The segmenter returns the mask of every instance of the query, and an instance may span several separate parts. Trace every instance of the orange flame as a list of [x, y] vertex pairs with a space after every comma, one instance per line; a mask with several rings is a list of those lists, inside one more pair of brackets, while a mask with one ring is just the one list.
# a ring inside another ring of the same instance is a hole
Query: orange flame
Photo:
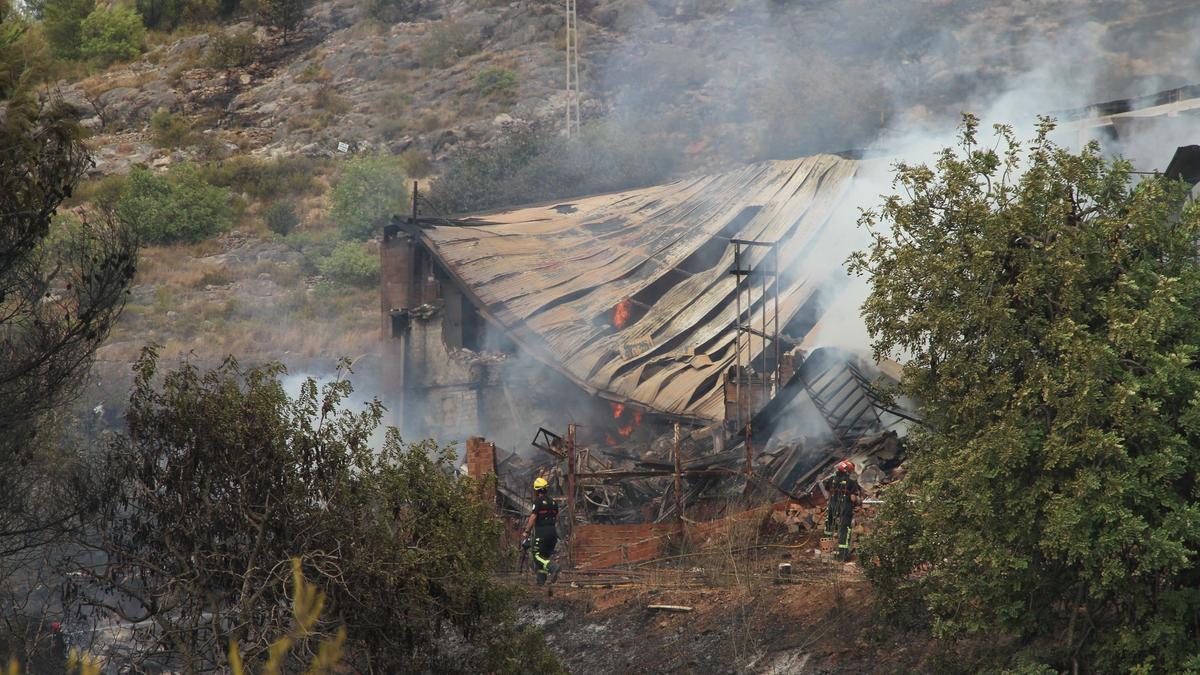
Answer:
[[613, 313], [613, 324], [615, 328], [620, 329], [624, 328], [630, 321], [632, 314], [632, 302], [630, 298], [626, 297], [615, 306]]
[[[632, 420], [627, 424], [618, 426], [617, 431], [622, 438], [629, 438], [635, 430], [641, 424], [643, 413], [635, 408], [632, 412]], [[617, 406], [620, 405], [620, 412], [623, 413], [624, 409], [624, 404], [614, 404], [614, 413], [617, 413]], [[623, 414], [615, 414], [613, 418], [620, 418]]]
[[613, 413], [613, 418], [618, 419], [623, 416], [625, 407], [623, 403], [613, 402], [611, 405]]

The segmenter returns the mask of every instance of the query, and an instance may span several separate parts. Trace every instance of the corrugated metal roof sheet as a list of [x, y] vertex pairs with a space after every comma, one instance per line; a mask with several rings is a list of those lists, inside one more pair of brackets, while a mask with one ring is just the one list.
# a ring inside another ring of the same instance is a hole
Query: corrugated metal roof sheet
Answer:
[[[701, 420], [720, 420], [724, 414], [720, 374], [734, 362], [735, 316], [732, 238], [780, 243], [780, 266], [786, 270], [801, 265], [844, 194], [858, 163], [826, 154], [797, 160], [765, 162], [722, 174], [682, 180], [665, 185], [579, 199], [568, 203], [524, 208], [482, 217], [477, 225], [437, 226], [422, 232], [423, 241], [488, 316], [533, 355], [588, 389], [613, 400], [630, 401], [658, 411]], [[781, 329], [816, 289], [816, 281], [802, 273], [787, 275], [778, 296]], [[628, 296], [646, 300], [645, 314], [619, 331], [611, 325], [614, 307]], [[755, 283], [748, 319], [752, 328], [763, 329], [762, 292]], [[743, 358], [759, 355], [761, 340], [743, 341]], [[758, 265], [768, 248], [742, 249], [752, 265]], [[773, 303], [766, 303], [766, 324], [773, 320]]]

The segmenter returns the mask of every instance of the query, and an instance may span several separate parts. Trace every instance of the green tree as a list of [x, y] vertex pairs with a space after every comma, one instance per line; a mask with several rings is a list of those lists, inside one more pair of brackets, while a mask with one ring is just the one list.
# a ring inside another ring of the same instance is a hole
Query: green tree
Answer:
[[[14, 87], [21, 81], [31, 86], [44, 83], [55, 78], [56, 69], [52, 52], [44, 36], [43, 25], [39, 22], [32, 22], [18, 15], [7, 14], [0, 8], [0, 82], [8, 82]], [[0, 84], [0, 101], [4, 101], [13, 92], [9, 85]]]
[[311, 0], [260, 0], [258, 19], [259, 23], [279, 31], [283, 42], [287, 43], [289, 34], [297, 28], [304, 19]]
[[[402, 444], [394, 429], [375, 436], [384, 411], [377, 400], [351, 411], [347, 403], [352, 391], [344, 362], [338, 377], [321, 386], [308, 378], [293, 399], [281, 386], [282, 366], [244, 369], [231, 359], [207, 373], [187, 364], [160, 377], [153, 349], [139, 359], [128, 412], [129, 438], [115, 444], [105, 475], [110, 480], [95, 526], [103, 545], [106, 567], [98, 571], [81, 560], [81, 603], [115, 597], [128, 617], [144, 617], [156, 627], [134, 637], [134, 663], [172, 653], [186, 673], [221, 668], [231, 641], [248, 665], [266, 660], [272, 642], [291, 622], [284, 582], [292, 573], [292, 559], [300, 559], [304, 574], [326, 597], [327, 615], [347, 630], [346, 659], [354, 672], [528, 672], [527, 667], [558, 669], [535, 635], [516, 629], [511, 590], [494, 582], [504, 554], [500, 547], [501, 524], [479, 494], [479, 483], [454, 475], [455, 452], [432, 443]], [[317, 622], [305, 640], [326, 638], [334, 626]], [[465, 649], [447, 653], [449, 635], [459, 636]]]
[[149, 126], [153, 135], [152, 140], [155, 146], [161, 148], [176, 148], [191, 145], [196, 138], [188, 121], [180, 116], [174, 114], [164, 108], [160, 108], [152, 114], [149, 120]]
[[501, 67], [489, 67], [479, 72], [475, 78], [475, 88], [480, 95], [485, 97], [495, 94], [508, 94], [517, 86], [517, 77], [511, 70]]
[[[0, 551], [0, 584], [6, 598], [0, 613], [0, 661], [16, 656], [40, 672], [62, 672], [63, 660], [38, 647], [51, 639], [38, 628], [47, 622], [24, 613], [55, 582], [46, 562], [59, 542], [77, 527], [79, 511], [89, 511], [86, 489], [88, 472], [77, 449], [60, 430], [66, 408], [79, 395], [99, 345], [103, 344], [121, 312], [136, 265], [136, 247], [131, 233], [109, 220], [80, 210], [70, 215], [60, 209], [92, 164], [73, 110], [51, 97], [43, 99], [23, 69], [0, 70], [0, 90], [8, 96], [0, 112], [0, 236]], [[6, 51], [9, 24], [0, 23], [0, 55]]]
[[98, 7], [85, 18], [80, 27], [80, 55], [105, 65], [134, 58], [140, 54], [145, 44], [145, 28], [139, 15], [132, 9], [118, 6], [112, 9]]
[[367, 252], [362, 243], [355, 241], [344, 241], [335, 246], [329, 256], [318, 261], [318, 270], [332, 281], [343, 284], [363, 288], [371, 288], [378, 285], [381, 266], [379, 256]]
[[959, 148], [943, 150], [933, 167], [899, 164], [895, 181], [904, 190], [861, 218], [875, 238], [870, 248], [852, 258], [852, 270], [869, 276], [873, 290], [862, 308], [877, 354], [906, 355], [902, 392], [921, 401], [927, 425], [912, 437], [908, 476], [889, 492], [863, 556], [889, 609], [920, 608], [939, 637], [1007, 635], [1058, 670], [1172, 672], [1200, 668], [1200, 367], [1200, 268], [1197, 257], [1200, 214], [1181, 185], [1156, 176], [1132, 183], [1128, 162], [1104, 160], [1094, 143], [1075, 155], [1048, 140], [1053, 125], [1045, 120], [1026, 151], [1005, 127], [997, 127], [997, 146], [980, 146], [975, 118], [966, 117]]
[[145, 26], [152, 29], [171, 30], [178, 26], [182, 18], [186, 4], [186, 0], [135, 0], [134, 6], [141, 17]]
[[280, 201], [272, 204], [265, 210], [263, 215], [264, 221], [270, 231], [281, 236], [286, 236], [301, 223], [293, 207], [290, 203]]
[[233, 220], [228, 189], [214, 186], [205, 182], [192, 165], [184, 163], [175, 167], [165, 176], [159, 176], [144, 168], [134, 168], [124, 183], [115, 210], [117, 218], [139, 235], [144, 242], [159, 244], [200, 241], [230, 228]]
[[95, 0], [47, 0], [43, 9], [43, 27], [45, 36], [55, 56], [65, 59], [76, 59], [80, 57], [81, 35], [81, 24], [97, 7]]
[[355, 158], [347, 163], [331, 195], [332, 206], [331, 215], [345, 236], [361, 239], [366, 239], [376, 235], [380, 227], [394, 215], [404, 212], [409, 195], [406, 177], [395, 158], [378, 155]]

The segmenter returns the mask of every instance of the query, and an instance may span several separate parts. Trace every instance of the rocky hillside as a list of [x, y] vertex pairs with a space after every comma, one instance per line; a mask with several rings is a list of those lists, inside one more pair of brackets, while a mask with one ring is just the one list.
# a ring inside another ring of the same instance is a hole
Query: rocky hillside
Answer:
[[[585, 118], [618, 124], [627, 134], [665, 134], [699, 164], [864, 147], [884, 128], [955, 116], [960, 109], [985, 107], [1006, 91], [1028, 86], [1045, 100], [1029, 102], [1031, 111], [1142, 93], [1195, 80], [1192, 4], [1184, 1], [1084, 2], [1007, 6], [976, 0], [874, 3], [869, 0], [607, 0], [579, 5]], [[136, 61], [60, 88], [95, 133], [99, 173], [126, 170], [133, 162], [160, 166], [183, 157], [321, 155], [378, 150], [411, 151], [438, 165], [456, 151], [486, 145], [513, 128], [561, 126], [563, 99], [563, 12], [558, 2], [523, 0], [505, 4], [456, 0], [429, 9], [418, 21], [387, 25], [369, 18], [356, 0], [328, 0], [314, 4], [300, 30], [285, 43], [246, 22], [159, 45]], [[194, 147], [156, 150], [146, 132], [150, 116], [161, 108], [181, 116], [202, 133]], [[221, 40], [251, 34], [253, 45], [241, 59], [223, 58]]]

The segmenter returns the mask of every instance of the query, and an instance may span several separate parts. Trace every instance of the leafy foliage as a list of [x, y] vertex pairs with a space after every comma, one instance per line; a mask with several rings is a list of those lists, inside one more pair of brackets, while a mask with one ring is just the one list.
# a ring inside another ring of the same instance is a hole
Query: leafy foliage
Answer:
[[153, 135], [153, 142], [156, 147], [165, 148], [175, 148], [190, 145], [194, 137], [191, 126], [185, 119], [172, 113], [164, 108], [161, 108], [151, 115], [149, 122], [150, 129]]
[[245, 66], [253, 62], [258, 48], [256, 40], [252, 31], [248, 31], [232, 32], [221, 31], [210, 41], [205, 58], [205, 62], [209, 67], [221, 69], [230, 69]]
[[229, 190], [208, 184], [191, 164], [182, 164], [173, 168], [167, 176], [159, 176], [144, 168], [136, 168], [129, 173], [116, 208], [117, 218], [139, 235], [144, 242], [160, 244], [200, 241], [228, 229], [232, 223], [233, 214], [229, 204]]
[[47, 0], [43, 9], [44, 18], [43, 22], [44, 34], [55, 56], [65, 59], [78, 59], [81, 54], [81, 23], [98, 8], [93, 0]]
[[[284, 672], [290, 650], [296, 643], [311, 635], [318, 625], [325, 603], [325, 597], [316, 586], [304, 578], [301, 559], [292, 558], [292, 612], [295, 625], [290, 632], [274, 641], [268, 650], [269, 655], [262, 671], [263, 675], [279, 675]], [[345, 629], [341, 627], [336, 635], [320, 644], [316, 655], [306, 671], [307, 675], [322, 675], [335, 672], [342, 658], [342, 653], [347, 636]], [[236, 640], [229, 646], [229, 666], [233, 675], [246, 675], [246, 670]]]
[[431, 9], [433, 4], [426, 0], [362, 0], [363, 9], [373, 18], [379, 21], [390, 24], [415, 21]]
[[428, 68], [444, 68], [467, 56], [479, 51], [481, 44], [481, 38], [478, 30], [466, 24], [447, 21], [442, 21], [433, 27], [423, 42], [418, 55], [421, 66]]
[[[291, 559], [300, 558], [303, 573], [325, 596], [328, 613], [347, 629], [346, 655], [353, 669], [376, 672], [467, 671], [523, 672], [525, 664], [515, 646], [529, 646], [536, 663], [537, 637], [522, 636], [513, 622], [510, 590], [495, 583], [493, 575], [504, 556], [499, 543], [500, 524], [478, 494], [478, 483], [454, 476], [454, 451], [426, 442], [405, 446], [393, 430], [375, 436], [384, 410], [377, 400], [355, 412], [344, 407], [352, 392], [344, 362], [339, 377], [319, 387], [309, 378], [294, 399], [280, 385], [281, 365], [244, 369], [231, 359], [208, 373], [186, 364], [159, 379], [155, 351], [147, 350], [139, 360], [128, 414], [130, 438], [112, 448], [107, 499], [95, 524], [103, 535], [106, 571], [81, 563], [83, 600], [117, 596], [126, 615], [146, 616], [155, 628], [136, 635], [136, 651], [142, 659], [173, 653], [177, 666], [190, 673], [221, 668], [227, 644], [236, 639], [240, 656], [248, 665], [269, 660], [274, 639], [291, 622], [282, 583], [292, 571]], [[315, 621], [296, 637], [296, 654], [305, 652], [304, 643], [328, 638], [333, 626]], [[444, 653], [447, 636], [463, 637], [468, 652]], [[138, 579], [136, 588], [120, 580]]]
[[531, 131], [518, 132], [489, 148], [464, 152], [454, 157], [449, 166], [431, 185], [430, 199], [443, 212], [466, 212], [511, 205], [610, 191], [651, 184], [667, 176], [676, 163], [678, 155], [660, 143], [605, 126], [585, 127], [582, 137], [569, 140], [557, 135], [546, 135]]
[[296, 29], [304, 19], [310, 0], [260, 0], [258, 19], [259, 23], [279, 31], [285, 44], [290, 33]]
[[376, 235], [381, 225], [386, 222], [394, 215], [404, 211], [408, 196], [406, 176], [395, 158], [383, 155], [357, 157], [346, 164], [336, 185], [331, 193], [331, 215], [345, 236], [358, 239], [366, 239]]
[[1048, 121], [1024, 151], [1006, 128], [998, 128], [998, 151], [977, 143], [975, 119], [965, 119], [959, 148], [942, 151], [934, 167], [899, 164], [895, 180], [904, 191], [861, 219], [874, 233], [874, 245], [853, 258], [852, 269], [870, 276], [872, 290], [863, 311], [877, 353], [908, 354], [902, 391], [922, 401], [928, 426], [913, 438], [909, 476], [889, 493], [867, 548], [868, 572], [893, 612], [915, 604], [927, 614], [937, 637], [1008, 634], [1027, 644], [1036, 636], [1051, 644], [1044, 656], [1056, 670], [1174, 672], [1200, 666], [1200, 454], [1200, 351], [1200, 269], [1196, 252], [1200, 213], [1180, 185], [1156, 176], [1131, 184], [1128, 162], [1105, 162], [1094, 143], [1076, 155], [1053, 145]]
[[368, 253], [360, 242], [353, 241], [344, 241], [335, 246], [329, 256], [318, 261], [318, 268], [322, 275], [337, 283], [364, 288], [372, 288], [378, 284], [381, 266], [379, 256]]
[[[111, 221], [83, 211], [58, 213], [92, 163], [71, 109], [52, 98], [42, 99], [21, 71], [0, 71], [0, 90], [8, 93], [0, 119], [0, 245], [0, 468], [0, 583], [6, 599], [0, 614], [0, 648], [5, 658], [20, 655], [28, 667], [56, 673], [63, 669], [62, 655], [50, 653], [47, 621], [24, 613], [32, 598], [43, 597], [51, 575], [45, 560], [76, 524], [78, 512], [88, 510], [87, 472], [74, 448], [66, 443], [59, 432], [65, 407], [78, 395], [98, 347], [103, 344], [121, 312], [136, 267], [136, 245], [129, 231]], [[12, 35], [0, 24], [0, 54]]]
[[485, 97], [495, 94], [506, 94], [512, 91], [517, 85], [516, 75], [509, 69], [501, 67], [490, 67], [479, 72], [475, 78], [475, 88], [480, 95]]
[[271, 200], [293, 195], [313, 194], [320, 189], [313, 177], [323, 166], [320, 160], [301, 156], [280, 158], [272, 160], [261, 160], [245, 156], [237, 156], [232, 158], [203, 165], [198, 169], [206, 182], [246, 194], [256, 199]]
[[270, 231], [281, 236], [286, 236], [299, 225], [299, 219], [292, 205], [286, 202], [275, 202], [266, 209], [263, 215], [264, 221]]
[[10, 0], [0, 0], [0, 101], [6, 100], [22, 79], [29, 83], [45, 78], [49, 58], [48, 47], [45, 43], [39, 25], [31, 22], [13, 7]]
[[240, 0], [135, 0], [134, 6], [147, 28], [164, 31], [172, 31], [184, 25], [204, 25], [215, 21], [220, 18], [228, 18], [240, 7]]
[[85, 58], [94, 60], [104, 65], [134, 58], [140, 54], [145, 45], [145, 29], [140, 17], [134, 10], [124, 7], [116, 7], [112, 9], [98, 7], [83, 20], [80, 26], [80, 55]]
[[[124, 296], [136, 265], [136, 249], [127, 231], [112, 223], [81, 219], [54, 219], [60, 205], [72, 192], [92, 163], [70, 110], [57, 102], [39, 103], [35, 93], [18, 83], [2, 83], [13, 92], [0, 118], [0, 195], [4, 195], [0, 216], [0, 430], [0, 464], [15, 466], [19, 457], [26, 456], [41, 415], [62, 406], [74, 393], [95, 349], [102, 343], [124, 304]], [[3, 480], [18, 472], [13, 469], [0, 476], [0, 494], [16, 496]]]
[[147, 28], [166, 30], [171, 30], [178, 26], [182, 20], [187, 0], [135, 0], [134, 6]]

